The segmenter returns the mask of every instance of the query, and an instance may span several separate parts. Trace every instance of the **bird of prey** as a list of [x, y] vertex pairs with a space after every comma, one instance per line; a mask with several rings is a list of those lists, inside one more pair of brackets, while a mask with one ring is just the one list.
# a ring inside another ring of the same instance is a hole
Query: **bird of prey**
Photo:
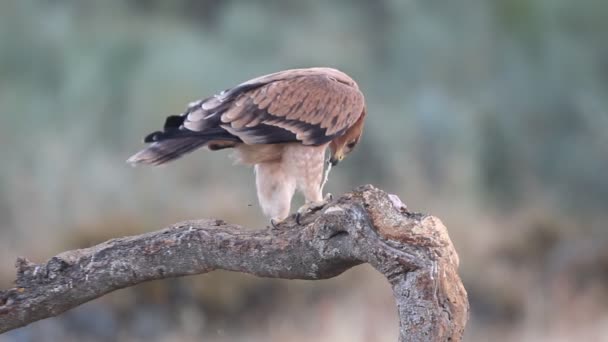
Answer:
[[[322, 206], [328, 201], [323, 195], [323, 189], [330, 168], [351, 152], [360, 139], [366, 114], [364, 97], [356, 82], [346, 74], [336, 69], [321, 67], [287, 70], [254, 78], [210, 97], [190, 103], [184, 113], [167, 117], [162, 131], [156, 131], [146, 136], [144, 141], [148, 146], [128, 159], [128, 163], [157, 165], [164, 164], [198, 148], [205, 147], [212, 151], [228, 148], [234, 148], [237, 163], [254, 166], [258, 199], [264, 214], [270, 218], [273, 226], [279, 223], [289, 216], [292, 198], [297, 188], [303, 195], [306, 203], [297, 213], [302, 213]], [[331, 151], [325, 175], [325, 155], [327, 148]]]

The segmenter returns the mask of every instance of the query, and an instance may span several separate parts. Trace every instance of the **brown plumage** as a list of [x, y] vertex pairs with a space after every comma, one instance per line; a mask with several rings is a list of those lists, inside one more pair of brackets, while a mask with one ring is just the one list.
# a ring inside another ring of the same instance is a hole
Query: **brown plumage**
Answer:
[[149, 134], [144, 141], [150, 145], [130, 158], [127, 162], [157, 165], [165, 163], [203, 146], [211, 150], [236, 148], [238, 162], [255, 166], [258, 197], [264, 212], [276, 221], [283, 220], [289, 213], [290, 201], [296, 188], [304, 194], [308, 204], [322, 202], [323, 156], [328, 145], [331, 151], [331, 161], [334, 165], [353, 149], [361, 135], [365, 117], [365, 107], [364, 98], [357, 85], [349, 76], [335, 69], [327, 68], [308, 68], [287, 70], [255, 78], [208, 98], [191, 103], [184, 114], [167, 117], [163, 130]]

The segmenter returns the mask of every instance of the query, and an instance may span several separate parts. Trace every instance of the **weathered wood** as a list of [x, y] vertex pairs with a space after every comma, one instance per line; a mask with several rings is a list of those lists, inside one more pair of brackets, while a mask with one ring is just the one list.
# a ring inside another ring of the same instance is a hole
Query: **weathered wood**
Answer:
[[459, 260], [444, 225], [435, 217], [407, 212], [399, 199], [371, 186], [364, 186], [335, 200], [317, 213], [304, 217], [300, 225], [290, 219], [276, 229], [253, 231], [218, 220], [204, 220], [183, 222], [162, 230], [136, 236], [113, 239], [92, 247], [64, 252], [52, 258], [46, 264], [34, 264], [23, 258], [18, 259], [16, 287], [0, 292], [0, 333], [24, 326], [35, 321], [56, 315], [115, 290], [150, 280], [204, 273], [219, 269], [249, 273], [263, 277], [294, 279], [324, 279], [333, 277], [358, 264], [369, 263], [386, 277], [392, 286], [400, 320], [400, 341], [461, 341], [468, 314], [469, 307], [466, 292], [457, 273]]

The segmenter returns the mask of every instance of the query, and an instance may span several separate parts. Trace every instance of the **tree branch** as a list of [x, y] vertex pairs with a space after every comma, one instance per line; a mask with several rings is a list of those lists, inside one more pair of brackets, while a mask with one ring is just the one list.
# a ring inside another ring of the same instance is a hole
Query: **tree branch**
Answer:
[[0, 292], [0, 333], [24, 326], [35, 321], [56, 315], [115, 290], [150, 280], [204, 273], [219, 269], [249, 273], [257, 276], [292, 279], [324, 279], [333, 277], [358, 264], [369, 263], [386, 277], [392, 286], [397, 304], [400, 323], [400, 341], [432, 341], [461, 340], [469, 309], [466, 292], [457, 273], [459, 260], [445, 228], [439, 219], [426, 215], [408, 213], [399, 199], [371, 186], [364, 186], [335, 200], [317, 213], [304, 217], [301, 226], [290, 219], [277, 229], [251, 231], [217, 220], [204, 220], [183, 222], [162, 230], [136, 236], [113, 239], [93, 247], [65, 252], [54, 257], [44, 264], [34, 264], [23, 258], [18, 259], [16, 287]]

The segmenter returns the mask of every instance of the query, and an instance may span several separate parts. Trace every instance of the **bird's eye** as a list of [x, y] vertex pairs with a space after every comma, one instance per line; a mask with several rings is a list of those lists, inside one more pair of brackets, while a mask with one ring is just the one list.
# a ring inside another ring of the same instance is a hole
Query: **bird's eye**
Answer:
[[354, 148], [357, 142], [356, 141], [352, 141], [354, 142], [351, 142], [347, 144], [347, 148], [352, 149]]

